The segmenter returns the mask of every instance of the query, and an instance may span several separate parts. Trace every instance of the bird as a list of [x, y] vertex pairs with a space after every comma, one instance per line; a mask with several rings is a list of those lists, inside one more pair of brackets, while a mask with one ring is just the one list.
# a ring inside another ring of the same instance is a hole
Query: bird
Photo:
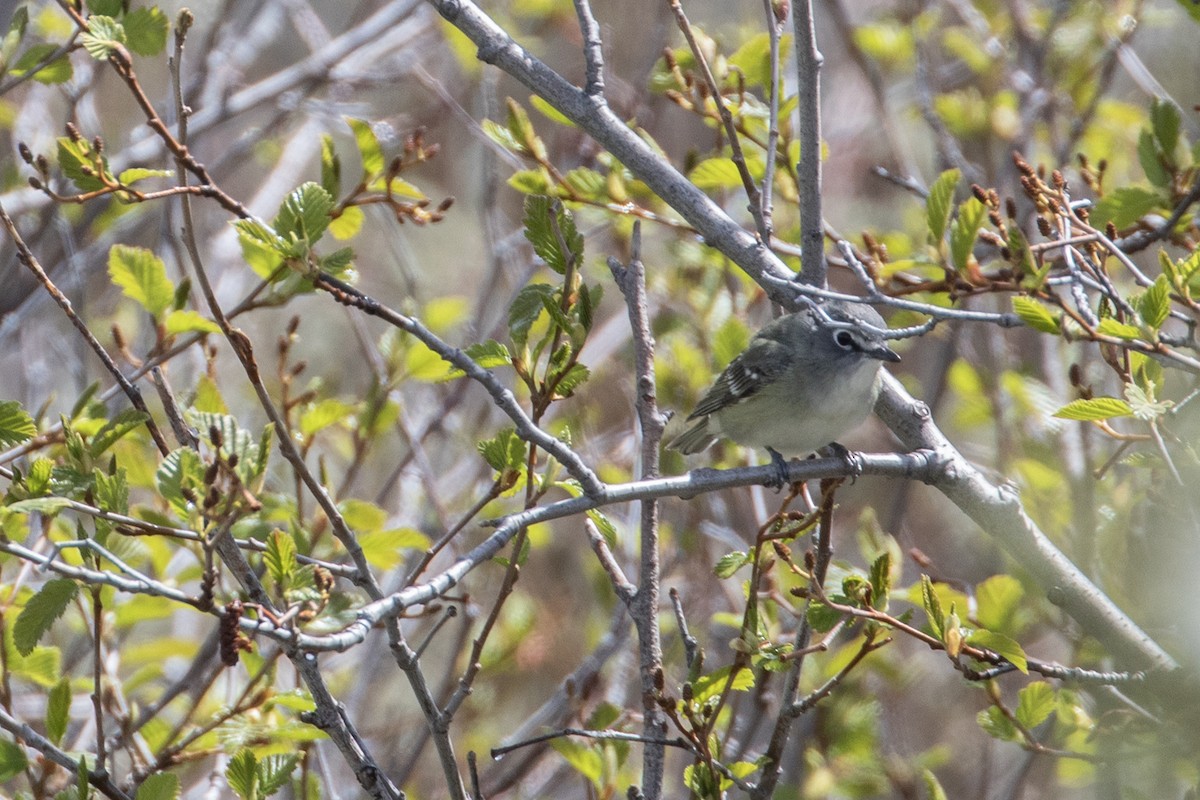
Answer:
[[685, 420], [686, 429], [669, 439], [665, 446], [684, 454], [700, 453], [722, 436], [742, 445], [767, 449], [782, 478], [787, 474], [783, 454], [804, 457], [860, 425], [872, 410], [880, 389], [880, 367], [883, 362], [900, 362], [900, 356], [889, 347], [881, 331], [887, 327], [880, 315], [868, 305], [829, 299], [775, 319], [754, 335], [745, 350], [731, 361]]

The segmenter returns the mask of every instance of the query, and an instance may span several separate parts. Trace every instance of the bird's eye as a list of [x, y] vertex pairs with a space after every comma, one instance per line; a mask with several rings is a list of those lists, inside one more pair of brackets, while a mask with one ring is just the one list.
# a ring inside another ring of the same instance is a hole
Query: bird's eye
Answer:
[[850, 350], [854, 348], [854, 339], [850, 332], [846, 330], [838, 330], [833, 337], [836, 344], [844, 349]]

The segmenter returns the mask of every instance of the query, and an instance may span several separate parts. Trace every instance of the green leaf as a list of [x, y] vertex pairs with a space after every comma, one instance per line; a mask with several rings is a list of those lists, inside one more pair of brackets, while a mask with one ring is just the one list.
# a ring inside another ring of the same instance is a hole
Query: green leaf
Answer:
[[114, 283], [121, 288], [125, 295], [139, 303], [156, 319], [173, 305], [175, 288], [173, 282], [167, 277], [164, 263], [148, 249], [118, 244], [109, 249], [108, 271]]
[[151, 178], [170, 177], [175, 174], [170, 170], [135, 167], [124, 170], [117, 176], [120, 183], [127, 185], [131, 185], [142, 180]]
[[23, 443], [33, 437], [37, 432], [36, 426], [32, 418], [21, 406], [19, 402], [10, 400], [0, 401], [0, 447], [9, 447]]
[[353, 248], [345, 247], [337, 250], [319, 260], [319, 268], [323, 272], [334, 277], [342, 277], [351, 268], [354, 257]]
[[[739, 68], [744, 75], [747, 86], [768, 87], [771, 79], [770, 39], [769, 34], [763, 32], [749, 38], [729, 58], [730, 66]], [[785, 59], [790, 51], [791, 36], [787, 35], [780, 38], [777, 52], [780, 59]]]
[[830, 631], [842, 618], [842, 613], [820, 602], [814, 601], [808, 606], [807, 618], [810, 624], [817, 632], [824, 633]]
[[1055, 690], [1047, 683], [1043, 681], [1036, 681], [1022, 688], [1018, 694], [1018, 703], [1014, 713], [1018, 722], [1027, 729], [1032, 730], [1044, 722], [1055, 709], [1057, 699]]
[[509, 177], [506, 182], [510, 187], [519, 192], [526, 195], [542, 196], [547, 195], [553, 191], [553, 183], [548, 172], [542, 167], [520, 170]]
[[27, 6], [21, 5], [14, 11], [8, 28], [0, 44], [0, 71], [2, 71], [2, 65], [8, 63], [23, 39], [28, 25], [29, 17]]
[[1132, 415], [1133, 410], [1128, 403], [1121, 399], [1110, 397], [1100, 397], [1089, 399], [1078, 399], [1067, 404], [1054, 413], [1054, 417], [1071, 420], [1092, 421]]
[[1097, 327], [1097, 332], [1103, 335], [1112, 336], [1125, 339], [1137, 339], [1141, 337], [1141, 331], [1136, 327], [1128, 324], [1122, 323], [1111, 317], [1106, 317], [1100, 320], [1100, 324]]
[[257, 766], [258, 778], [258, 792], [260, 797], [268, 797], [287, 784], [298, 762], [298, 754], [275, 754], [266, 756]]
[[423, 550], [431, 544], [429, 537], [414, 528], [404, 527], [384, 530], [378, 530], [359, 534], [358, 541], [369, 564], [378, 569], [385, 571], [393, 569], [405, 559], [404, 550]]
[[106, 60], [117, 48], [125, 43], [125, 33], [122, 25], [110, 16], [98, 15], [92, 15], [86, 20], [90, 31], [81, 35], [81, 41], [86, 51], [96, 60]]
[[922, 602], [930, 623], [931, 628], [939, 639], [943, 636], [945, 625], [945, 619], [940, 602], [932, 581], [927, 575], [921, 575], [921, 582]]
[[203, 480], [204, 466], [198, 453], [190, 448], [180, 448], [171, 452], [164, 458], [155, 474], [156, 486], [161, 496], [172, 504], [181, 513], [186, 515], [190, 503], [198, 499], [203, 490]]
[[987, 208], [973, 195], [961, 204], [957, 216], [950, 227], [950, 247], [952, 263], [958, 272], [964, 272], [968, 268], [979, 229], [987, 213]]
[[332, 236], [339, 241], [344, 241], [354, 237], [361, 230], [365, 217], [361, 209], [357, 206], [348, 206], [342, 210], [340, 214], [330, 222], [329, 230]]
[[870, 581], [872, 588], [872, 601], [871, 606], [875, 609], [881, 611], [887, 611], [891, 586], [891, 555], [889, 551], [885, 551], [872, 562], [870, 570]]
[[1154, 396], [1154, 383], [1149, 383], [1145, 389], [1135, 384], [1131, 383], [1124, 386], [1124, 393], [1132, 413], [1139, 420], [1148, 421], [1156, 419], [1167, 413], [1174, 404], [1170, 401], [1157, 401]]
[[1027, 656], [1019, 644], [1010, 638], [1001, 634], [985, 630], [976, 630], [969, 636], [968, 643], [974, 646], [990, 650], [1004, 658], [1024, 674], [1028, 674]]
[[69, 712], [72, 695], [69, 677], [63, 676], [48, 693], [46, 716], [45, 721], [47, 736], [53, 744], [58, 745], [65, 734], [69, 720]]
[[1159, 330], [1169, 316], [1170, 310], [1170, 287], [1166, 274], [1160, 274], [1152, 285], [1145, 290], [1136, 300], [1136, 308], [1144, 323], [1155, 331]]
[[1162, 152], [1166, 157], [1168, 163], [1174, 163], [1174, 155], [1179, 144], [1181, 120], [1180, 110], [1173, 102], [1155, 97], [1152, 103], [1150, 112], [1151, 122], [1151, 128]]
[[518, 151], [531, 156], [540, 164], [544, 164], [549, 158], [545, 144], [537, 134], [526, 112], [519, 103], [511, 98], [506, 98], [507, 114], [506, 122], [508, 130], [517, 146]]
[[302, 413], [300, 419], [300, 431], [305, 438], [309, 438], [318, 432], [332, 425], [349, 421], [356, 407], [336, 399], [325, 399], [307, 407]]
[[0, 738], [0, 782], [5, 782], [23, 772], [28, 767], [28, 761], [22, 747], [15, 742], [5, 738]]
[[1040, 303], [1030, 298], [1022, 296], [1013, 296], [1011, 300], [1014, 313], [1018, 316], [1025, 325], [1039, 331], [1052, 334], [1060, 334], [1060, 329], [1058, 320]]
[[381, 529], [388, 519], [388, 512], [376, 504], [366, 501], [351, 498], [340, 503], [338, 507], [340, 512], [348, 525], [358, 533], [377, 531]]
[[544, 116], [548, 119], [562, 125], [570, 127], [575, 127], [574, 123], [568, 118], [556, 109], [547, 101], [537, 95], [531, 95], [529, 98], [530, 104]]
[[344, 118], [353, 133], [363, 166], [364, 175], [372, 177], [382, 173], [385, 166], [385, 161], [380, 144], [371, 127], [370, 123], [364, 120], [348, 117]]
[[[59, 168], [76, 186], [80, 191], [87, 192], [104, 188], [105, 184], [95, 175], [95, 171], [105, 165], [104, 158], [97, 159], [91, 152], [89, 145], [83, 140], [74, 140], [68, 137], [60, 137], [56, 140]], [[100, 167], [96, 166], [99, 160]]]
[[74, 581], [66, 579], [52, 579], [42, 586], [40, 590], [30, 598], [14, 622], [13, 639], [17, 651], [23, 656], [29, 656], [41, 638], [64, 612], [77, 593], [78, 586]]
[[1135, 187], [1120, 187], [1107, 192], [1096, 204], [1091, 216], [1092, 224], [1102, 230], [1110, 220], [1118, 229], [1124, 229], [1135, 223], [1147, 214], [1163, 206], [1165, 201], [1161, 194], [1147, 189]]
[[125, 15], [122, 21], [129, 50], [141, 56], [154, 56], [160, 54], [165, 48], [169, 27], [169, 22], [165, 14], [156, 6], [147, 6], [134, 9]]
[[124, 10], [126, 0], [87, 0], [87, 7], [91, 14], [115, 17], [122, 13]]
[[322, 144], [321, 151], [321, 186], [332, 196], [336, 196], [340, 193], [341, 177], [341, 170], [340, 159], [336, 152], [333, 137], [328, 134], [323, 134], [321, 140]]
[[740, 188], [742, 184], [741, 176], [733, 160], [729, 158], [719, 157], [704, 160], [697, 164], [689, 174], [689, 180], [699, 188], [708, 191], [734, 189]]
[[70, 505], [71, 499], [63, 497], [39, 497], [19, 501], [10, 504], [6, 507], [9, 512], [21, 514], [33, 513], [52, 514]]
[[511, 339], [518, 350], [523, 349], [527, 341], [529, 330], [546, 307], [544, 299], [553, 297], [554, 287], [543, 283], [535, 283], [527, 285], [520, 290], [510, 306], [508, 325]]
[[936, 776], [929, 768], [922, 768], [920, 771], [922, 779], [925, 784], [926, 790], [929, 800], [947, 800], [947, 795], [945, 790], [941, 785]]
[[753, 670], [740, 668], [730, 684], [729, 679], [732, 667], [726, 666], [699, 677], [693, 681], [693, 703], [702, 704], [707, 700], [717, 696], [724, 691], [727, 684], [734, 691], [748, 691], [754, 687], [755, 683]]
[[977, 617], [981, 625], [990, 630], [1005, 632], [1016, 632], [1017, 620], [1021, 607], [1024, 591], [1019, 580], [1008, 574], [996, 574], [979, 583], [976, 590], [978, 604]]
[[231, 757], [225, 771], [225, 777], [230, 788], [244, 800], [258, 800], [258, 781], [257, 760], [252, 751], [244, 747]]
[[125, 435], [143, 425], [149, 418], [148, 414], [136, 409], [126, 409], [110, 420], [93, 436], [89, 445], [89, 453], [93, 458], [97, 458], [105, 452]]
[[63, 55], [45, 64], [41, 64], [45, 59], [58, 50], [58, 46], [48, 43], [34, 44], [26, 50], [11, 68], [10, 72], [15, 76], [23, 76], [31, 70], [38, 69], [33, 75], [33, 79], [46, 85], [65, 83], [73, 77], [73, 68], [68, 57]]
[[572, 213], [559, 202], [548, 197], [535, 195], [525, 198], [524, 235], [532, 245], [536, 254], [552, 269], [559, 274], [564, 274], [569, 262], [578, 267], [582, 260], [584, 244], [582, 235], [577, 230]]
[[491, 439], [482, 441], [477, 444], [477, 449], [488, 464], [499, 473], [508, 470], [519, 470], [523, 468], [526, 455], [526, 443], [516, 435], [515, 429], [505, 428]]
[[216, 322], [195, 311], [186, 310], [173, 310], [167, 316], [164, 322], [164, 328], [168, 334], [175, 335], [191, 332], [196, 332], [212, 334], [218, 334], [222, 331]]
[[318, 241], [331, 222], [329, 214], [334, 205], [334, 198], [316, 182], [306, 182], [289, 194], [282, 204], [273, 226], [277, 234], [285, 239], [293, 238], [310, 246]]
[[503, 344], [494, 340], [489, 340], [473, 344], [467, 347], [464, 352], [481, 367], [485, 369], [490, 369], [511, 364], [512, 360], [511, 355], [507, 347]]
[[123, 467], [118, 467], [112, 475], [108, 474], [98, 469], [94, 471], [95, 493], [95, 502], [98, 507], [106, 511], [122, 514], [128, 514], [128, 506], [129, 490], [126, 471]]
[[596, 792], [603, 790], [603, 781], [604, 761], [599, 747], [595, 745], [589, 745], [563, 738], [557, 738], [550, 742], [553, 749], [566, 760], [569, 765], [592, 784]]
[[717, 578], [726, 579], [732, 577], [739, 569], [750, 562], [750, 554], [745, 551], [736, 551], [722, 555], [714, 567], [713, 571]]
[[272, 580], [280, 588], [288, 588], [297, 565], [296, 558], [297, 550], [295, 542], [291, 535], [279, 529], [274, 529], [267, 539], [263, 559]]
[[1171, 178], [1163, 163], [1163, 156], [1153, 135], [1150, 130], [1142, 130], [1139, 136], [1137, 150], [1140, 165], [1152, 185], [1162, 188], [1168, 188]]
[[139, 786], [134, 800], [177, 800], [180, 793], [180, 788], [178, 776], [165, 772], [159, 772], [146, 777]]
[[954, 193], [960, 177], [960, 171], [956, 169], [951, 169], [943, 172], [934, 182], [930, 188], [928, 197], [926, 201], [926, 220], [931, 243], [940, 243], [944, 236], [951, 213]]

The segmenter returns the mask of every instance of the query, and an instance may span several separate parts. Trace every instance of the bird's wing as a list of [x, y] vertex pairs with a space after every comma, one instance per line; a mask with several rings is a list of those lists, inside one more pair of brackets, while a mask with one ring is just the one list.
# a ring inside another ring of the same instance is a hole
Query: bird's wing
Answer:
[[689, 420], [709, 415], [729, 406], [744, 401], [777, 379], [789, 367], [784, 344], [776, 339], [759, 335], [753, 340], [746, 350], [734, 359], [721, 374], [690, 415]]

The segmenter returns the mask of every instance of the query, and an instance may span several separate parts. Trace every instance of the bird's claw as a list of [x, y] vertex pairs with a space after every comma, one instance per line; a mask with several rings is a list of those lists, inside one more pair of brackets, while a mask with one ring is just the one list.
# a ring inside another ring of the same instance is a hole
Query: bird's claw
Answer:
[[788, 468], [787, 462], [781, 454], [772, 448], [768, 447], [767, 449], [771, 457], [772, 465], [776, 472], [775, 476], [765, 483], [768, 488], [772, 488], [777, 492], [781, 491], [783, 487], [790, 484]]
[[840, 459], [846, 464], [852, 484], [863, 473], [864, 465], [861, 456], [856, 452], [851, 451], [843, 445], [837, 442], [832, 442], [824, 448], [830, 456]]

